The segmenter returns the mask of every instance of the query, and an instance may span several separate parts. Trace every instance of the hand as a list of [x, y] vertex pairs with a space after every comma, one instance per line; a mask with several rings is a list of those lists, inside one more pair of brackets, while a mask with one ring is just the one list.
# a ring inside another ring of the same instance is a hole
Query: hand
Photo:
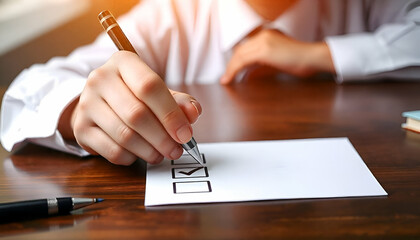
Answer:
[[79, 145], [92, 154], [100, 154], [114, 164], [129, 165], [139, 157], [148, 162], [154, 164], [161, 162], [163, 158], [176, 159], [180, 157], [183, 151], [180, 143], [187, 143], [192, 137], [192, 129], [190, 124], [196, 121], [201, 112], [201, 106], [194, 98], [189, 95], [169, 90], [161, 78], [148, 67], [136, 54], [125, 51], [119, 51], [112, 56], [107, 63], [92, 72], [89, 76], [85, 87], [78, 100], [67, 108], [60, 119], [59, 130], [65, 138], [75, 138]]
[[243, 69], [254, 64], [268, 66], [276, 69], [279, 71], [297, 76], [307, 76], [319, 72], [335, 72], [331, 56], [327, 44], [323, 42], [311, 43], [301, 42], [291, 38], [276, 30], [261, 30], [242, 43], [235, 47], [232, 57], [227, 66], [225, 74], [219, 81], [223, 84], [231, 83], [234, 79], [235, 75]]

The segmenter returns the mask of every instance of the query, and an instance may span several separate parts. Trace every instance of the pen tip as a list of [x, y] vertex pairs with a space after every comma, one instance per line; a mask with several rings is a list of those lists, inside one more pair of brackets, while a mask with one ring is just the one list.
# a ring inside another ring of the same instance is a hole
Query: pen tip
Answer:
[[95, 201], [96, 203], [101, 202], [105, 201], [104, 200], [103, 198], [96, 198]]

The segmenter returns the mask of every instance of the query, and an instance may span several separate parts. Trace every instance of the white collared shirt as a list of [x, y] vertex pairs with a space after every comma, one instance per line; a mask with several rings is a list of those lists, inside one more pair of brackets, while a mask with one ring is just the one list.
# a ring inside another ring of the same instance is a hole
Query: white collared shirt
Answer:
[[[274, 21], [267, 22], [257, 14], [242, 0], [144, 0], [127, 14], [119, 19], [120, 25], [144, 61], [169, 84], [188, 83], [200, 83], [205, 84], [218, 83], [232, 54], [232, 48], [241, 41], [253, 30], [258, 27], [274, 28], [298, 40], [311, 42], [325, 40], [329, 46], [337, 74], [337, 82], [391, 77], [420, 80], [420, 50], [418, 46], [420, 38], [420, 0], [301, 0]], [[91, 45], [79, 48], [67, 57], [57, 57], [50, 60], [47, 64], [35, 65], [23, 71], [14, 81], [5, 94], [1, 111], [1, 141], [5, 149], [9, 151], [28, 141], [78, 155], [88, 154], [76, 144], [64, 141], [57, 129], [58, 120], [64, 108], [81, 93], [89, 73], [94, 69], [102, 65], [117, 50], [107, 35], [103, 34]]]

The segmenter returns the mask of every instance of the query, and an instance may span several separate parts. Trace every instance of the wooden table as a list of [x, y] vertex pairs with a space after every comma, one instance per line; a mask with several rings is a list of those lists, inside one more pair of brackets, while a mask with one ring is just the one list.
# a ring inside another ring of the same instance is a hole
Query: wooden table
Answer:
[[403, 131], [400, 124], [406, 120], [400, 115], [404, 111], [420, 109], [420, 84], [395, 82], [337, 85], [331, 80], [286, 80], [282, 81], [268, 80], [235, 85], [228, 87], [213, 85], [181, 87], [176, 88], [196, 96], [203, 106], [205, 112], [193, 129], [197, 142], [210, 142], [337, 137], [348, 137], [369, 168], [388, 193], [388, 197], [288, 200], [236, 203], [206, 204], [153, 208], [144, 208], [145, 180], [145, 164], [140, 161], [129, 167], [116, 166], [99, 157], [92, 157], [83, 159], [33, 145], [29, 145], [4, 159], [0, 168], [0, 202], [38, 198], [63, 196], [86, 197], [104, 197], [106, 201], [67, 215], [0, 225], [0, 236], [16, 239], [204, 239], [352, 239], [356, 238], [371, 239], [420, 239], [420, 136]]

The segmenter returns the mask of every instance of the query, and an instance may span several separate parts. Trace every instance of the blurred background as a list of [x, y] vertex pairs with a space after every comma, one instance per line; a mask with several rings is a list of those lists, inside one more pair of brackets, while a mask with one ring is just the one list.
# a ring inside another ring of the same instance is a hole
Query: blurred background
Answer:
[[99, 12], [106, 9], [111, 11], [116, 17], [128, 11], [133, 6], [139, 2], [139, 0], [0, 0], [0, 87], [7, 87], [16, 76], [24, 69], [36, 63], [44, 63], [54, 56], [64, 56], [68, 54], [77, 47], [92, 42], [102, 30], [97, 18]]
[[[138, 0], [0, 0], [0, 98], [2, 99], [5, 91], [14, 78], [24, 69], [36, 63], [44, 63], [54, 56], [64, 56], [69, 54], [73, 50], [78, 47], [92, 42], [103, 30], [97, 19], [97, 15], [103, 10], [109, 10], [117, 17], [128, 11], [140, 1]], [[0, 146], [0, 159], [4, 159], [9, 153]]]

